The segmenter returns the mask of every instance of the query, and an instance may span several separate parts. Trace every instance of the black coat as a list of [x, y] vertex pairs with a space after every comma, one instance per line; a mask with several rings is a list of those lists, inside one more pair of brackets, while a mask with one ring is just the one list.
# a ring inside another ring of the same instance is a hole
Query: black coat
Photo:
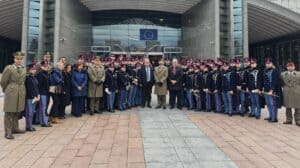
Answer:
[[70, 105], [71, 103], [71, 98], [72, 82], [72, 74], [70, 73], [63, 72], [64, 81], [64, 85], [65, 105]]
[[41, 71], [37, 73], [36, 77], [38, 81], [39, 85], [38, 84], [39, 94], [42, 95], [48, 95], [49, 87], [49, 80], [50, 76], [48, 72], [48, 71], [41, 70]]
[[117, 74], [116, 73], [111, 71], [112, 70], [107, 69], [106, 71], [106, 75], [104, 85], [105, 88], [108, 88], [109, 91], [113, 92], [117, 90], [118, 88], [117, 78]]
[[25, 83], [26, 91], [26, 99], [33, 99], [39, 95], [39, 93], [38, 84], [39, 84], [37, 79], [34, 75], [30, 74], [29, 73], [26, 77]]
[[150, 80], [148, 83], [147, 80], [146, 67], [144, 66], [138, 71], [138, 75], [139, 83], [142, 87], [152, 87], [154, 85], [155, 81], [154, 75], [154, 71], [153, 67], [150, 66]]
[[126, 87], [130, 84], [129, 77], [126, 72], [120, 71], [119, 72], [117, 78], [118, 89], [121, 90], [126, 90]]
[[[178, 67], [177, 66], [176, 71], [174, 74], [173, 69], [172, 65], [169, 69], [168, 77], [169, 89], [170, 90], [178, 90], [178, 91], [183, 89], [183, 72], [182, 68]], [[172, 84], [171, 81], [172, 80], [176, 80], [176, 84]]]
[[221, 90], [225, 92], [230, 91], [235, 91], [236, 89], [237, 84], [236, 77], [237, 76], [234, 70], [229, 70], [227, 71], [223, 71], [222, 75], [222, 79]]

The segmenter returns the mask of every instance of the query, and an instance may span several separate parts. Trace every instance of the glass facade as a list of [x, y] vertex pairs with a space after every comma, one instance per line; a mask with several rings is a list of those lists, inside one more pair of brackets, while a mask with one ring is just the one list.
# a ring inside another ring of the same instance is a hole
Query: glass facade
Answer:
[[289, 59], [295, 62], [295, 64], [298, 70], [299, 70], [300, 66], [300, 34], [296, 35], [292, 35], [294, 36], [278, 39], [273, 39], [275, 40], [250, 45], [250, 56], [258, 59], [261, 66], [262, 64], [263, 66], [265, 58], [269, 57], [273, 59], [274, 63], [279, 67], [283, 69], [284, 69], [286, 64]]
[[52, 53], [53, 53], [54, 49], [54, 33], [55, 15], [55, 0], [46, 0], [45, 5], [45, 17], [44, 21], [45, 25], [43, 33], [44, 33], [44, 51], [48, 51]]
[[38, 43], [40, 31], [40, 0], [29, 0], [28, 22], [27, 45], [27, 60], [25, 61], [29, 62], [34, 61], [38, 54]]
[[221, 57], [223, 57], [228, 58], [230, 54], [230, 29], [231, 31], [230, 26], [230, 5], [229, 0], [220, 0], [220, 53]]
[[243, 0], [234, 0], [233, 3], [233, 8], [234, 32], [234, 55], [235, 57], [239, 57], [243, 56]]
[[[93, 46], [110, 46], [111, 52], [162, 52], [162, 46], [167, 46], [176, 47], [180, 46], [181, 36], [181, 19], [180, 15], [160, 12], [144, 11], [131, 11], [125, 10], [123, 11], [102, 11], [93, 13]], [[152, 30], [157, 33], [157, 39], [153, 39], [149, 40], [141, 39], [141, 29]]]

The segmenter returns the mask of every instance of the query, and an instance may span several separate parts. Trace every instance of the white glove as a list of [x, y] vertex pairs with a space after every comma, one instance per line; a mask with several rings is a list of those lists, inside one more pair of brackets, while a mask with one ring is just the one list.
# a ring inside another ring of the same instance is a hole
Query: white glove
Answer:
[[109, 96], [111, 93], [108, 88], [105, 88], [105, 91]]

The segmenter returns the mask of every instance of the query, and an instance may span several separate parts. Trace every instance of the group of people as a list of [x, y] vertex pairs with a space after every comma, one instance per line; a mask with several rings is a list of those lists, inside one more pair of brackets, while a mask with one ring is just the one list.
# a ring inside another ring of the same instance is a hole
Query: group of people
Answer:
[[[300, 127], [300, 106], [298, 102], [300, 97], [300, 73], [296, 71], [294, 63], [290, 61], [286, 66], [286, 71], [281, 72], [276, 68], [271, 59], [266, 59], [264, 69], [259, 68], [255, 59], [233, 59], [230, 63], [220, 59], [216, 61], [210, 59], [202, 61], [198, 59], [182, 59], [180, 63], [178, 59], [160, 59], [155, 63], [146, 58], [127, 58], [122, 56], [118, 57], [114, 56], [106, 57], [95, 56], [91, 61], [87, 62], [81, 55], [74, 65], [69, 64], [66, 57], [61, 57], [55, 66], [51, 63], [51, 53], [46, 53], [41, 62], [28, 64], [25, 69], [22, 62], [25, 53], [18, 52], [14, 53], [14, 63], [5, 67], [0, 84], [5, 94], [4, 103], [4, 116], [5, 135], [6, 139], [14, 139], [13, 133], [24, 133], [25, 131], [19, 129], [18, 120], [21, 113], [26, 119], [26, 131], [35, 131], [33, 124], [37, 123], [44, 127], [50, 127], [61, 122], [60, 120], [65, 118], [65, 112], [66, 106], [71, 105], [71, 114], [76, 117], [80, 117], [84, 113], [94, 114], [101, 113], [105, 110], [115, 113], [115, 109], [122, 111], [138, 106], [152, 108], [151, 100], [153, 87], [158, 99], [156, 109], [167, 109], [167, 97], [169, 93], [169, 109], [177, 108], [181, 110], [185, 107], [189, 110], [223, 113], [230, 116], [237, 114], [244, 116], [249, 112], [248, 116], [260, 119], [261, 115], [261, 110], [266, 104], [269, 114], [266, 119], [270, 122], [277, 122], [278, 110], [283, 104], [286, 108], [287, 119], [283, 124], [293, 124], [292, 108], [295, 108], [295, 122]], [[53, 103], [48, 114], [47, 110], [51, 98]]]

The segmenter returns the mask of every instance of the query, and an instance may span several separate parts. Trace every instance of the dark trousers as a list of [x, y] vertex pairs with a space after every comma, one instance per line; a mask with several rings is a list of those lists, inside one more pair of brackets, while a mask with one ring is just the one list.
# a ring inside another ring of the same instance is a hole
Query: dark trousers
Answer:
[[72, 115], [73, 115], [78, 117], [82, 115], [82, 113], [85, 109], [85, 97], [73, 97], [72, 102], [72, 109], [71, 111]]
[[145, 106], [147, 102], [147, 105], [150, 105], [151, 103], [152, 86], [146, 86], [142, 87], [142, 105]]
[[53, 102], [50, 113], [51, 118], [52, 117], [59, 117], [63, 116], [64, 112], [64, 98], [63, 94], [61, 94], [51, 93], [51, 95]]
[[182, 101], [181, 97], [182, 99], [182, 91], [178, 90], [170, 90], [170, 103], [169, 101], [171, 108], [174, 108], [175, 107], [176, 99], [177, 97], [177, 108], [182, 108], [182, 104], [181, 99]]

